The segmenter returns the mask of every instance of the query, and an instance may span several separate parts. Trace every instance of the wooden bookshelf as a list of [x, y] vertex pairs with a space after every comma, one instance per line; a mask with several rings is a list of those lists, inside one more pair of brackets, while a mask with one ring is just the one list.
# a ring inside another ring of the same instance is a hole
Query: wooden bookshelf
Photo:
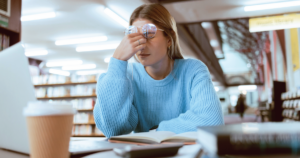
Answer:
[[89, 112], [93, 111], [93, 109], [77, 109], [78, 112]]
[[51, 100], [49, 99], [53, 100], [57, 100], [68, 99], [72, 99], [87, 98], [94, 98], [98, 96], [96, 95], [87, 95], [83, 96], [70, 96], [56, 97], [39, 97], [36, 99], [41, 100]]
[[20, 41], [21, 31], [21, 19], [20, 21], [21, 15], [21, 4], [22, 4], [21, 0], [11, 0], [10, 16], [2, 15], [1, 13], [1, 16], [8, 18], [8, 26], [6, 27], [0, 26], [0, 34], [4, 34], [8, 36], [9, 36], [9, 46], [11, 46], [19, 42]]
[[283, 101], [290, 100], [295, 100], [300, 99], [300, 97], [297, 97], [293, 98], [283, 99]]
[[77, 85], [91, 84], [95, 84], [98, 82], [94, 81], [89, 81], [91, 82], [74, 82], [64, 83], [50, 84], [44, 84], [34, 85], [34, 87], [42, 87], [57, 86], [62, 86]]

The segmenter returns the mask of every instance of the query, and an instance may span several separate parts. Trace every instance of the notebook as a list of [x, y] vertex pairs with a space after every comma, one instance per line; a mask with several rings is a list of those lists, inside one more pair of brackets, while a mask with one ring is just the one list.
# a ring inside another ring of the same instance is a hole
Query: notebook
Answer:
[[178, 134], [172, 133], [174, 132], [164, 131], [158, 131], [154, 132], [145, 132], [129, 134], [126, 135], [114, 136], [110, 138], [109, 139], [110, 142], [119, 143], [137, 144], [144, 145], [142, 144], [147, 144], [174, 143], [194, 144], [196, 144], [195, 143], [197, 139], [197, 132], [189, 132]]

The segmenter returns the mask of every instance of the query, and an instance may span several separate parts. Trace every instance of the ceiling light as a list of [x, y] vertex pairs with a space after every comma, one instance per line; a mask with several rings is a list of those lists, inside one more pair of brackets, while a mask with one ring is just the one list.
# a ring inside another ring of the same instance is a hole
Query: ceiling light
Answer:
[[240, 85], [242, 86], [238, 86], [238, 89], [241, 91], [254, 90], [258, 89], [257, 88], [257, 86], [255, 85]]
[[21, 19], [21, 21], [26, 21], [37, 20], [50, 18], [54, 18], [56, 16], [55, 12], [47, 12], [49, 13], [45, 13], [30, 15], [22, 16]]
[[201, 23], [202, 27], [207, 29], [211, 27], [211, 24], [208, 22], [203, 22]]
[[116, 49], [118, 47], [119, 43], [113, 43], [115, 44], [111, 44], [101, 45], [93, 46], [77, 47], [76, 50], [78, 52], [93, 51], [99, 50], [103, 50]]
[[219, 88], [218, 87], [214, 87], [215, 91], [218, 92], [219, 90]]
[[50, 61], [46, 63], [46, 67], [54, 67], [61, 66], [74, 65], [78, 65], [82, 64], [82, 60], [68, 60], [70, 61], [66, 60], [68, 61]]
[[104, 60], [105, 63], [109, 63], [110, 59], [110, 57], [106, 58]]
[[280, 8], [289, 7], [298, 6], [300, 5], [300, 1], [289, 1], [289, 2], [273, 3], [258, 5], [248, 6], [244, 7], [244, 11], [247, 11], [245, 12], [249, 11], [264, 10], [271, 9]]
[[92, 70], [90, 71], [77, 71], [76, 74], [79, 75], [88, 75], [99, 74], [104, 73], [107, 71], [101, 70]]
[[47, 55], [48, 53], [48, 51], [46, 50], [26, 50], [25, 53], [25, 55], [29, 57], [32, 56], [38, 56]]
[[92, 69], [96, 68], [96, 65], [94, 64], [86, 64], [84, 65], [80, 65], [68, 66], [64, 66], [63, 65], [62, 70], [75, 70], [88, 69]]
[[61, 75], [66, 76], [70, 76], [70, 72], [66, 71], [59, 70], [55, 69], [49, 69], [49, 73]]
[[115, 13], [108, 8], [105, 8], [104, 11], [105, 13], [119, 23], [126, 28], [127, 27], [129, 26], [128, 22], [126, 21]]
[[81, 38], [75, 39], [63, 40], [59, 40], [54, 43], [57, 45], [66, 45], [75, 44], [88, 43], [99, 42], [103, 41], [107, 41], [107, 36], [96, 36], [98, 37], [93, 37]]
[[223, 54], [221, 50], [215, 50], [215, 54], [218, 55], [222, 55]]
[[210, 40], [210, 43], [212, 47], [217, 47], [218, 45], [218, 44], [217, 40]]

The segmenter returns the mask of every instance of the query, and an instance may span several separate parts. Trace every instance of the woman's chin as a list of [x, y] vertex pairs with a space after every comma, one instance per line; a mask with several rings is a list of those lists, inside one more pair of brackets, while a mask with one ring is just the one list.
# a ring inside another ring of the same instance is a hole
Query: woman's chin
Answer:
[[143, 60], [139, 59], [139, 62], [144, 66], [150, 66], [154, 64], [150, 61], [148, 60]]

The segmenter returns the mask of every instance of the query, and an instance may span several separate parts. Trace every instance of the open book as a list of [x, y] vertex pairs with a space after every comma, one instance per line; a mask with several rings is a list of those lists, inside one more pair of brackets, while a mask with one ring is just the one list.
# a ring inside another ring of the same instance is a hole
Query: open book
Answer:
[[125, 143], [144, 144], [151, 144], [170, 143], [178, 143], [191, 144], [195, 144], [195, 142], [197, 139], [197, 132], [189, 132], [178, 134], [172, 133], [174, 132], [164, 131], [158, 131], [156, 132], [145, 132], [129, 134], [126, 135], [114, 136], [109, 139], [110, 142], [121, 143]]

